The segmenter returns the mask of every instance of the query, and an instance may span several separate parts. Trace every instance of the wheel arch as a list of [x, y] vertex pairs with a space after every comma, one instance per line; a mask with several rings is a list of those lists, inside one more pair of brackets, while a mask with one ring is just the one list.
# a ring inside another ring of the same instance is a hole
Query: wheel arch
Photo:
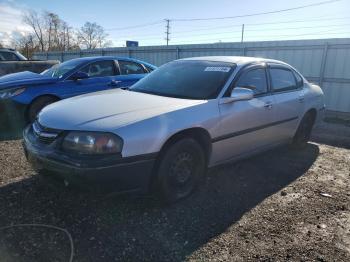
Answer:
[[211, 137], [208, 131], [201, 127], [194, 127], [179, 131], [171, 135], [163, 144], [157, 156], [156, 161], [153, 168], [153, 173], [150, 185], [150, 187], [154, 186], [155, 179], [157, 176], [157, 172], [160, 162], [165, 151], [178, 141], [184, 138], [191, 138], [198, 142], [198, 143], [202, 148], [205, 154], [206, 159], [206, 164], [208, 164], [212, 152], [212, 148]]
[[315, 108], [311, 108], [309, 109], [305, 112], [304, 116], [308, 114], [311, 114], [313, 122], [315, 122], [317, 115], [317, 110]]
[[202, 147], [204, 152], [206, 156], [206, 161], [209, 161], [212, 150], [211, 136], [207, 130], [201, 127], [192, 127], [194, 128], [190, 128], [179, 131], [169, 137], [163, 145], [159, 153], [160, 156], [173, 144], [181, 139], [186, 138], [191, 138], [195, 140]]
[[56, 102], [62, 99], [58, 96], [53, 94], [44, 94], [40, 95], [31, 100], [31, 101], [28, 105], [25, 112], [25, 117], [27, 121], [29, 118], [29, 111], [31, 107], [35, 102], [44, 97], [48, 97], [53, 99]]

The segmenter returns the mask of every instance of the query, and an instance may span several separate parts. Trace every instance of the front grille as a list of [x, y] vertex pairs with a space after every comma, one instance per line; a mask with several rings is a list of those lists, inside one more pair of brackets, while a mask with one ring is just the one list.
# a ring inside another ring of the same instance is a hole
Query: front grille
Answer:
[[37, 121], [35, 121], [32, 126], [33, 132], [38, 141], [45, 144], [51, 144], [57, 137], [60, 133], [60, 131], [59, 130], [51, 129], [44, 127]]

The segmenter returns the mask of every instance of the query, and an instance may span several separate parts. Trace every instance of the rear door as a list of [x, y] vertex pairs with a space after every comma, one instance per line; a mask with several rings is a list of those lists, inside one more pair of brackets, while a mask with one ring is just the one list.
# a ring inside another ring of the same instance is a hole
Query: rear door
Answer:
[[215, 138], [213, 146], [215, 153], [215, 157], [214, 162], [220, 162], [238, 156], [251, 153], [269, 144], [273, 141], [273, 126], [270, 124], [274, 122], [274, 99], [271, 95], [268, 88], [268, 79], [265, 65], [254, 65], [243, 70], [234, 80], [232, 86], [225, 95], [228, 97], [234, 87], [243, 87], [253, 89], [255, 94], [253, 99], [244, 101], [237, 101], [223, 104], [219, 104], [219, 108], [221, 117], [220, 128], [221, 135]]
[[118, 87], [123, 88], [129, 87], [141, 79], [148, 73], [144, 66], [141, 64], [136, 62], [125, 60], [118, 60], [120, 75], [117, 77]]
[[269, 64], [268, 69], [271, 85], [271, 87], [275, 103], [276, 121], [280, 124], [276, 126], [276, 133], [275, 140], [283, 140], [291, 138], [294, 134], [299, 120], [304, 110], [304, 100], [303, 79], [293, 69], [284, 65], [276, 64]]
[[101, 61], [96, 61], [89, 64], [85, 66], [81, 69], [79, 71], [86, 73], [90, 78], [78, 80], [76, 81], [68, 79], [64, 82], [67, 86], [67, 91], [66, 96], [68, 97], [82, 94], [87, 93], [100, 91], [116, 87], [117, 85], [116, 79], [119, 73], [116, 64], [114, 60], [105, 60]]

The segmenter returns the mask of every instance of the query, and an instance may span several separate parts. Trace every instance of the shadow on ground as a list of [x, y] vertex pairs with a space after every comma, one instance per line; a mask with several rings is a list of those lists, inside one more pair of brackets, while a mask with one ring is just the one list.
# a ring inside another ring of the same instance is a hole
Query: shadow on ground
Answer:
[[336, 123], [334, 119], [332, 122], [324, 122], [315, 127], [312, 134], [311, 140], [314, 142], [347, 149], [350, 149], [350, 125], [346, 122], [339, 120]]
[[[9, 118], [3, 116], [1, 117], [0, 118], [0, 141], [12, 140], [21, 139], [22, 137], [22, 132], [25, 126], [25, 124], [24, 120], [15, 118], [11, 120], [9, 120]], [[0, 114], [2, 113], [1, 111]]]
[[[182, 260], [214, 237], [226, 231], [232, 224], [237, 223], [245, 213], [304, 174], [314, 162], [319, 153], [318, 145], [308, 144], [305, 149], [298, 151], [282, 148], [236, 163], [223, 166], [210, 170], [207, 179], [200, 189], [188, 199], [168, 207], [163, 207], [154, 199], [145, 197], [125, 196], [106, 198], [56, 186], [54, 190], [41, 182], [36, 176], [0, 187], [0, 226], [23, 223], [41, 223], [59, 226], [68, 230], [73, 236], [75, 247], [75, 261], [82, 261], [149, 260], [153, 261]], [[7, 257], [9, 261], [68, 261], [69, 253], [69, 242], [65, 235], [55, 231], [29, 228], [5, 230], [0, 233], [0, 257]]]

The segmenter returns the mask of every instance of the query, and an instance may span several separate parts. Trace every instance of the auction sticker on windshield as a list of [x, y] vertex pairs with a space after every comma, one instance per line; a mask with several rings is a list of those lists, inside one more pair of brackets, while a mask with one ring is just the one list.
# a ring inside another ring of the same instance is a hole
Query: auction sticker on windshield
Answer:
[[206, 67], [204, 71], [215, 72], [229, 72], [231, 68], [229, 67], [217, 67], [213, 66], [215, 67]]

